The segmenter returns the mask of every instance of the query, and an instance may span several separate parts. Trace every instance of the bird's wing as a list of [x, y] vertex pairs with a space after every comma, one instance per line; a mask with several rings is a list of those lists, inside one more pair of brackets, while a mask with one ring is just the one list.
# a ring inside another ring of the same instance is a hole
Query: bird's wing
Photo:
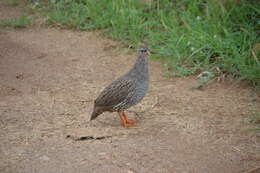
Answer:
[[95, 101], [95, 106], [106, 107], [112, 107], [119, 104], [120, 103], [127, 97], [129, 93], [133, 91], [134, 85], [132, 80], [119, 78], [119, 79], [113, 82], [103, 90]]

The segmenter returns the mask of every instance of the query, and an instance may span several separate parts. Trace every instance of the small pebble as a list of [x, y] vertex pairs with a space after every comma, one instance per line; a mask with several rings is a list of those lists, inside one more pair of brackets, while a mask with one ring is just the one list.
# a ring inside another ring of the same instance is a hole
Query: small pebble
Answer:
[[106, 155], [106, 153], [104, 152], [99, 153], [97, 154], [101, 156], [102, 155]]
[[40, 157], [39, 156], [39, 160], [47, 161], [51, 159], [47, 156], [45, 155], [44, 155]]

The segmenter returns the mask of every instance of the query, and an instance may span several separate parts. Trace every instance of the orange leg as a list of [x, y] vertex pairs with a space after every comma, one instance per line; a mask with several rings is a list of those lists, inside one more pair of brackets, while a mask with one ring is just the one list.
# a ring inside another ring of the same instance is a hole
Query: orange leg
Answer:
[[119, 114], [122, 124], [125, 128], [130, 127], [135, 125], [135, 122], [131, 120], [128, 120], [128, 119], [125, 113], [123, 112], [121, 113], [119, 113]]
[[122, 113], [125, 119], [127, 124], [135, 125], [137, 123], [135, 121], [131, 120], [128, 119], [126, 114], [124, 112]]

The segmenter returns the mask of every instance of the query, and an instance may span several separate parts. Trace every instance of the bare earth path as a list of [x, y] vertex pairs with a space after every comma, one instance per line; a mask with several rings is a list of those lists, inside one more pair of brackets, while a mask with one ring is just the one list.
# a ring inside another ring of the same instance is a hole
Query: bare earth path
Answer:
[[[121, 127], [118, 117], [114, 114], [105, 113], [92, 123], [87, 122], [93, 105], [93, 100], [104, 86], [129, 69], [135, 61], [135, 55], [126, 54], [124, 49], [116, 42], [99, 37], [97, 33], [72, 31], [47, 28], [33, 27], [19, 30], [0, 30], [0, 173], [84, 173], [88, 172], [92, 173], [144, 173], [148, 172], [175, 173], [237, 173], [260, 165], [260, 138], [259, 133], [247, 130], [254, 126], [244, 120], [254, 111], [260, 111], [260, 100], [250, 88], [231, 84], [215, 83], [201, 90], [191, 89], [189, 85], [195, 82], [195, 78], [191, 77], [183, 79], [166, 77], [159, 61], [150, 61], [151, 83], [149, 93], [142, 103], [131, 109], [129, 116], [138, 121], [138, 127], [126, 129]], [[75, 141], [73, 137], [84, 136], [109, 136], [108, 138], [92, 140]], [[2, 10], [8, 8], [0, 4]], [[139, 112], [138, 116], [132, 111]]]

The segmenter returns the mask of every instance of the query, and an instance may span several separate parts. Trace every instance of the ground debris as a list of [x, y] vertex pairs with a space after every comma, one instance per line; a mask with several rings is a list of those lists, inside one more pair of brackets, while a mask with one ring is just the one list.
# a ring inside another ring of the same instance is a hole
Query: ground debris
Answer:
[[260, 166], [256, 168], [255, 168], [242, 172], [243, 173], [259, 173], [260, 171]]
[[40, 159], [38, 160], [49, 161], [50, 159], [48, 156], [44, 155], [38, 158]]
[[108, 138], [111, 138], [113, 136], [102, 136], [98, 137], [90, 136], [83, 136], [77, 137], [68, 135], [65, 137], [69, 138], [73, 138], [72, 139], [77, 141], [88, 140], [100, 140]]
[[119, 127], [114, 128], [112, 127], [110, 128], [94, 127], [76, 128], [67, 130], [67, 131], [65, 134], [66, 138], [68, 138], [72, 139], [76, 141], [93, 140], [101, 140], [109, 138], [122, 136], [127, 135], [129, 135], [137, 132], [127, 130], [123, 128], [121, 126]]

